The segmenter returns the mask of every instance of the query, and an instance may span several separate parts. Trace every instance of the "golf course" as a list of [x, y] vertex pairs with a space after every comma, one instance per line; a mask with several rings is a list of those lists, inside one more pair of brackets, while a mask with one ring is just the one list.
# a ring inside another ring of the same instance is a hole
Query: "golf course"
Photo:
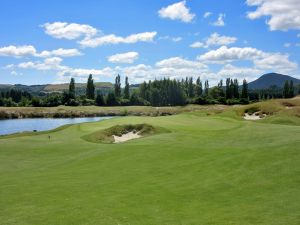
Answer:
[[[91, 225], [99, 224], [108, 225], [194, 225], [198, 224], [241, 225], [259, 224], [270, 225], [297, 225], [300, 221], [300, 153], [299, 98], [295, 98], [289, 107], [283, 106], [282, 102], [274, 100], [247, 106], [231, 107], [222, 111], [197, 110], [168, 116], [134, 116], [118, 117], [97, 122], [69, 125], [47, 132], [28, 133], [4, 136], [0, 138], [0, 225], [70, 225], [74, 224]], [[136, 139], [121, 143], [103, 143], [93, 139], [97, 133], [115, 126], [130, 125], [143, 124], [160, 131]], [[267, 117], [257, 121], [247, 121], [241, 116], [245, 108], [258, 107], [268, 113]], [[268, 110], [279, 110], [272, 113]]]

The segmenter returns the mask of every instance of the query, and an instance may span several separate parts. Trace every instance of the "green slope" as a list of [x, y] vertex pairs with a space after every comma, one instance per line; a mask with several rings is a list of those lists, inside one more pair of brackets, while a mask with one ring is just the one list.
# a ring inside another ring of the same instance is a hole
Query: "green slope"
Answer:
[[[198, 224], [237, 225], [263, 224], [270, 225], [295, 225], [300, 223], [300, 150], [300, 126], [295, 126], [238, 120], [226, 114], [208, 116], [198, 113], [188, 113], [166, 117], [124, 117], [100, 122], [75, 125], [51, 133], [51, 140], [47, 140], [48, 134], [44, 133], [39, 135], [0, 139], [0, 224], [10, 225], [15, 224], [22, 225], [69, 225], [80, 224], [93, 225], [97, 224], [110, 225], [178, 225], [185, 224], [194, 225]], [[81, 137], [118, 124], [132, 124], [145, 123], [169, 129], [170, 133], [163, 133], [119, 144], [103, 144], [87, 142]]]

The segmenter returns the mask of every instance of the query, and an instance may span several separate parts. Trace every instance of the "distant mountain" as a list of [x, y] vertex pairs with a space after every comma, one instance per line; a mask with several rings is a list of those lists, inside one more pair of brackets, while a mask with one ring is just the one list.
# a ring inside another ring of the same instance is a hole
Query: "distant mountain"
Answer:
[[[33, 95], [44, 95], [50, 93], [54, 93], [56, 92], [61, 93], [68, 90], [69, 84], [67, 83], [63, 83], [65, 84], [55, 84], [35, 85], [26, 85], [18, 84], [12, 85], [0, 84], [0, 92], [3, 91], [7, 91], [11, 89], [16, 89], [26, 91], [32, 94]], [[101, 92], [106, 93], [113, 89], [114, 85], [112, 83], [108, 82], [97, 82], [96, 81], [95, 86], [96, 91], [101, 90]], [[86, 87], [86, 83], [76, 83], [76, 89], [75, 87], [76, 93], [77, 94], [85, 94]]]
[[278, 87], [283, 87], [285, 82], [285, 81], [289, 80], [288, 81], [292, 80], [294, 82], [294, 86], [296, 84], [300, 84], [300, 80], [290, 76], [276, 73], [270, 73], [262, 75], [260, 78], [256, 79], [258, 80], [253, 81], [248, 84], [249, 89], [264, 89], [268, 88], [273, 85], [275, 85]]

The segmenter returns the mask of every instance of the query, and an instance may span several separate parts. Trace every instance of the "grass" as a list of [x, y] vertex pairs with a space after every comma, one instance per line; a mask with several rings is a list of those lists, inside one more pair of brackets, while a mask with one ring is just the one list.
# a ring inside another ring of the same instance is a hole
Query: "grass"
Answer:
[[72, 117], [113, 116], [125, 116], [129, 115], [140, 116], [157, 116], [172, 115], [184, 112], [199, 111], [222, 111], [228, 106], [209, 105], [211, 106], [190, 105], [185, 106], [169, 107], [134, 106], [123, 106], [109, 107], [87, 106], [78, 106], [74, 107], [70, 106], [46, 107], [0, 107], [0, 119], [13, 118], [42, 118], [47, 117], [51, 118]]
[[[282, 116], [289, 111], [284, 106], [270, 116], [277, 119], [290, 117], [295, 121], [291, 126], [283, 119], [283, 124], [274, 123], [271, 119], [263, 119], [258, 122], [242, 120], [238, 113], [245, 106], [231, 109], [218, 114], [203, 111], [160, 117], [138, 117], [132, 116], [116, 118], [99, 122], [72, 125], [51, 133], [51, 141], [46, 133], [38, 133], [33, 136], [22, 136], [0, 139], [0, 224], [7, 225], [93, 225], [97, 224], [110, 225], [197, 225], [201, 224], [232, 225], [298, 225], [300, 221], [300, 133], [299, 118], [295, 115]], [[171, 131], [133, 140], [120, 144], [105, 144], [86, 141], [82, 137], [119, 125], [144, 123]]]
[[116, 125], [106, 129], [100, 130], [84, 136], [82, 137], [84, 140], [96, 143], [113, 143], [114, 141], [113, 135], [120, 136], [121, 136], [130, 132], [137, 132], [142, 136], [144, 137], [160, 133], [167, 132], [167, 130], [159, 127], [154, 127], [151, 125], [143, 123], [144, 124], [134, 124]]

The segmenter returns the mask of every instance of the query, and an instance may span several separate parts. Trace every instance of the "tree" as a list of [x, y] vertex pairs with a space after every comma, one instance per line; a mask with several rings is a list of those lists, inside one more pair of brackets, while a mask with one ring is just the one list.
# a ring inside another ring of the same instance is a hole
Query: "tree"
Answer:
[[103, 93], [98, 93], [96, 97], [95, 102], [97, 106], [104, 106], [105, 104], [104, 98], [102, 94]]
[[92, 74], [90, 74], [88, 78], [86, 92], [86, 97], [89, 99], [94, 99], [95, 97], [95, 89], [94, 82], [92, 76]]
[[108, 93], [106, 100], [106, 104], [109, 106], [114, 106], [118, 105], [118, 101], [117, 100], [114, 92], [109, 92], [111, 93]]
[[298, 84], [298, 93], [300, 96], [300, 84]]
[[189, 98], [193, 98], [194, 96], [194, 92], [193, 79], [191, 76], [188, 81], [188, 94]]
[[239, 87], [238, 80], [236, 79], [234, 79], [233, 86], [233, 97], [235, 98], [239, 98]]
[[73, 78], [72, 77], [69, 85], [69, 96], [71, 99], [75, 99], [75, 79]]
[[231, 80], [232, 79], [228, 78], [226, 80], [226, 99], [228, 99], [232, 98], [231, 91]]
[[115, 91], [115, 97], [117, 98], [121, 97], [121, 86], [120, 75], [118, 74], [115, 79], [115, 83], [114, 88], [115, 88], [114, 93]]
[[130, 98], [129, 87], [128, 77], [126, 75], [125, 81], [124, 96], [125, 99], [129, 99]]
[[202, 87], [202, 83], [200, 77], [198, 77], [196, 81], [196, 96], [198, 97], [202, 96], [203, 91]]
[[286, 80], [284, 85], [283, 92], [283, 96], [284, 98], [288, 98], [289, 97], [290, 89], [289, 91], [290, 86], [288, 81]]
[[204, 92], [206, 96], [208, 96], [209, 90], [209, 84], [207, 79], [205, 82], [205, 87]]
[[289, 91], [289, 96], [290, 98], [294, 97], [294, 87], [293, 82], [294, 81], [290, 80]]
[[249, 95], [248, 97], [248, 84], [246, 80], [244, 78], [243, 83], [242, 89], [241, 98], [246, 99], [248, 99]]

